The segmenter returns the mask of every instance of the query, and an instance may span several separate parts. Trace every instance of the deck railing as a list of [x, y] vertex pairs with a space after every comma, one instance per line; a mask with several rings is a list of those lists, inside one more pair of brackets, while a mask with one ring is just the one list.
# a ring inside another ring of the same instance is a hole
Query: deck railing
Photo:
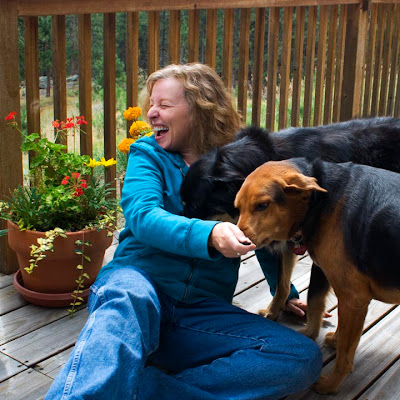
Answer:
[[[103, 13], [104, 53], [104, 154], [106, 158], [116, 157], [116, 13], [127, 12], [126, 61], [126, 107], [138, 104], [139, 78], [139, 12], [147, 12], [147, 74], [159, 68], [160, 40], [160, 12], [167, 10], [169, 19], [169, 37], [167, 53], [169, 63], [201, 61], [217, 69], [228, 86], [237, 93], [237, 107], [244, 117], [251, 107], [251, 115], [246, 122], [257, 125], [261, 123], [271, 130], [281, 129], [288, 126], [308, 126], [348, 119], [359, 116], [391, 115], [400, 117], [399, 47], [400, 43], [400, 0], [263, 0], [201, 0], [196, 2], [180, 0], [68, 0], [0, 0], [0, 6], [0, 185], [0, 199], [6, 197], [10, 190], [22, 182], [22, 158], [20, 150], [20, 138], [3, 120], [9, 111], [17, 111], [20, 116], [20, 92], [18, 50], [18, 17], [24, 20], [26, 107], [27, 128], [29, 132], [41, 132], [41, 116], [39, 80], [38, 16], [52, 15], [53, 89], [54, 119], [65, 120], [68, 115], [67, 102], [65, 49], [66, 45], [65, 22], [66, 15], [77, 15], [79, 31], [79, 111], [89, 122], [80, 138], [80, 153], [92, 155], [93, 151], [91, 51], [91, 14]], [[14, 257], [3, 237], [0, 241], [0, 272], [9, 273], [16, 270]], [[187, 59], [182, 59], [180, 52], [181, 35], [180, 19], [183, 12], [188, 13], [189, 23]], [[217, 20], [223, 13], [222, 49], [223, 64], [216, 66], [217, 38]], [[107, 181], [114, 182], [117, 170], [111, 169], [106, 177]], [[255, 23], [254, 41], [250, 47], [250, 23]], [[240, 40], [233, 42], [233, 29], [240, 29]], [[239, 54], [238, 66], [233, 66], [234, 52]], [[206, 25], [202, 26], [200, 17], [201, 13], [206, 13]], [[200, 55], [199, 42], [205, 42], [205, 51]], [[237, 71], [237, 79], [232, 79], [233, 68]], [[266, 110], [262, 116], [263, 105]]]

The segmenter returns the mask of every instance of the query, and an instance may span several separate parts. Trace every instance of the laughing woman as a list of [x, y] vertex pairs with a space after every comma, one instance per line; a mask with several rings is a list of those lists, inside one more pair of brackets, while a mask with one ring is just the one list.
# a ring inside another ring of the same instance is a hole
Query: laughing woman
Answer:
[[89, 302], [89, 318], [80, 335], [71, 357], [53, 384], [45, 399], [169, 399], [174, 400], [277, 399], [306, 388], [318, 379], [321, 368], [321, 355], [317, 346], [309, 339], [276, 323], [245, 311], [231, 304], [238, 276], [240, 257], [256, 247], [240, 243], [248, 240], [236, 226], [230, 223], [184, 218], [179, 191], [182, 179], [190, 164], [206, 151], [231, 141], [240, 124], [239, 115], [233, 110], [231, 98], [217, 74], [210, 68], [202, 64], [170, 65], [149, 76], [144, 107], [155, 134], [139, 140], [131, 146], [121, 202], [126, 221], [114, 259], [102, 269], [91, 291]]

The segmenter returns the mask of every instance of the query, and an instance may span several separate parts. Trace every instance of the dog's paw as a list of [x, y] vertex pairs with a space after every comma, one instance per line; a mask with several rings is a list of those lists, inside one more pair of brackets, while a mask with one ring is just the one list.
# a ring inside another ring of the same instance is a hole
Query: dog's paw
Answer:
[[307, 326], [297, 331], [315, 341], [318, 336], [319, 332], [311, 329], [307, 328]]
[[337, 390], [337, 385], [330, 382], [329, 376], [321, 376], [317, 382], [312, 386], [312, 389], [321, 394], [331, 394], [336, 392]]
[[260, 309], [258, 312], [258, 314], [268, 319], [273, 320], [275, 321], [278, 317], [280, 313], [280, 310], [272, 310], [272, 308], [270, 307], [268, 307], [264, 309]]
[[330, 332], [326, 334], [325, 339], [325, 344], [326, 346], [331, 348], [336, 349], [337, 343], [337, 337], [336, 332]]

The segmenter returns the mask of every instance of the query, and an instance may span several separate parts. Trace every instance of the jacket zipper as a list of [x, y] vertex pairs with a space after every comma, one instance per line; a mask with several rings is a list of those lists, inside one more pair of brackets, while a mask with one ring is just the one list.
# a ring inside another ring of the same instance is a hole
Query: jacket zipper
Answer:
[[189, 284], [194, 273], [194, 262], [192, 262], [191, 265], [191, 270], [189, 275], [187, 279], [186, 280], [185, 285], [186, 283], [185, 292], [182, 301], [183, 302], [185, 302], [186, 301], [189, 289]]

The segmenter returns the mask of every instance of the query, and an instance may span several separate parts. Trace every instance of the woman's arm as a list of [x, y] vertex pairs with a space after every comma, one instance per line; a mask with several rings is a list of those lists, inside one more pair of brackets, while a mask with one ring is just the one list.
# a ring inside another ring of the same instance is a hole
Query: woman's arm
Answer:
[[[179, 169], [171, 163], [170, 168], [175, 170], [168, 171], [167, 181], [162, 171], [165, 166], [159, 165], [162, 161], [145, 152], [133, 147], [130, 154], [121, 203], [126, 221], [126, 225], [137, 239], [147, 245], [169, 252], [185, 256], [203, 258], [207, 259], [211, 258], [208, 251], [208, 238], [217, 221], [204, 221], [196, 219], [190, 219], [173, 213], [181, 209], [179, 191], [181, 177]], [[178, 185], [176, 191], [174, 185]]]

